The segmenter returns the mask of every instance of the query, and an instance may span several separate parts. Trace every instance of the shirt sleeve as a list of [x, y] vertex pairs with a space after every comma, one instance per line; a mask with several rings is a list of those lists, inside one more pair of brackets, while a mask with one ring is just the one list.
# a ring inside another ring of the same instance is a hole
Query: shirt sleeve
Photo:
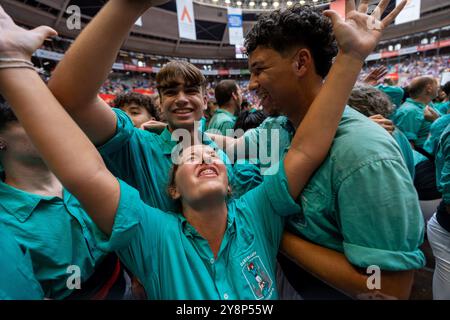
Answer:
[[236, 206], [242, 208], [246, 208], [249, 215], [247, 218], [257, 225], [260, 230], [269, 236], [272, 243], [278, 243], [281, 238], [284, 225], [284, 220], [283, 216], [292, 215], [300, 212], [301, 208], [294, 200], [291, 196], [288, 189], [288, 184], [283, 164], [281, 160], [280, 165], [272, 167], [268, 173], [264, 176], [264, 180], [259, 186], [248, 192], [238, 199]]
[[109, 237], [105, 235], [101, 236], [98, 240], [98, 245], [101, 250], [110, 252], [116, 251], [122, 261], [133, 274], [142, 279], [154, 271], [154, 267], [157, 263], [158, 257], [157, 249], [165, 232], [165, 228], [171, 223], [172, 214], [164, 212], [158, 209], [146, 205], [141, 199], [137, 190], [131, 187], [119, 179], [121, 193], [119, 202], [111, 235]]
[[232, 191], [233, 197], [238, 198], [245, 194], [247, 192], [258, 186], [262, 183], [263, 179], [259, 166], [256, 159], [254, 159], [252, 164], [252, 160], [238, 160], [233, 167], [234, 178], [232, 182]]
[[130, 119], [126, 113], [119, 109], [113, 107], [113, 110], [116, 114], [117, 121], [116, 132], [114, 136], [107, 142], [98, 148], [98, 150], [102, 156], [111, 155], [120, 151], [128, 142], [134, 133], [136, 129], [133, 124], [132, 120]]
[[233, 130], [234, 133], [234, 122], [230, 121], [225, 121], [221, 123], [219, 130], [220, 131], [222, 135], [227, 136], [233, 136], [233, 134], [228, 134], [227, 130]]
[[424, 224], [418, 201], [418, 197], [408, 173], [403, 163], [397, 160], [377, 160], [364, 165], [345, 178], [339, 187], [337, 199], [340, 210], [339, 218], [343, 241], [344, 253], [352, 264], [364, 268], [375, 264], [383, 270], [396, 271], [418, 269], [425, 265], [425, 257], [418, 247], [423, 243], [424, 231]]
[[401, 107], [397, 112], [399, 113], [395, 117], [394, 122], [397, 127], [404, 133], [409, 140], [415, 140], [418, 138], [418, 134], [422, 123], [424, 119], [424, 115], [416, 110], [406, 110], [407, 107]]

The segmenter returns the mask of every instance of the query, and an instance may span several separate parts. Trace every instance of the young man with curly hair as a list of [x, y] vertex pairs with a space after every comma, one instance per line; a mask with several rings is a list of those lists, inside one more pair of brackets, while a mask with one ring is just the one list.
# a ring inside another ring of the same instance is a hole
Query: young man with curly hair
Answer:
[[[301, 212], [289, 220], [282, 248], [298, 265], [331, 286], [317, 294], [301, 291], [303, 295], [316, 298], [339, 297], [337, 291], [354, 298], [367, 298], [360, 294], [366, 291], [370, 274], [366, 273], [369, 267], [375, 266], [381, 270], [381, 290], [389, 288], [390, 297], [408, 299], [413, 282], [414, 270], [422, 268], [425, 262], [424, 256], [419, 247], [423, 240], [424, 225], [414, 185], [397, 144], [385, 130], [348, 106], [342, 118], [332, 147], [327, 158], [312, 177], [298, 200], [302, 208]], [[334, 22], [341, 18], [335, 13], [325, 15], [318, 10], [308, 6], [294, 6], [283, 11], [277, 10], [261, 17], [246, 37], [246, 46], [251, 74], [249, 89], [256, 91], [266, 112], [272, 115], [284, 114], [297, 129], [323, 85], [337, 51], [329, 16]], [[346, 1], [347, 20], [353, 14], [367, 12], [368, 1], [361, 1], [358, 10], [354, 1]], [[389, 1], [382, 0], [378, 6], [381, 11], [385, 10]], [[296, 276], [299, 271], [294, 267], [288, 274]], [[389, 21], [381, 23], [381, 28], [388, 27]], [[338, 289], [329, 296], [330, 287]], [[293, 286], [301, 289], [301, 281]], [[360, 37], [360, 46], [367, 40]], [[285, 266], [289, 264], [285, 259], [281, 260]], [[280, 146], [280, 150], [287, 146]]]

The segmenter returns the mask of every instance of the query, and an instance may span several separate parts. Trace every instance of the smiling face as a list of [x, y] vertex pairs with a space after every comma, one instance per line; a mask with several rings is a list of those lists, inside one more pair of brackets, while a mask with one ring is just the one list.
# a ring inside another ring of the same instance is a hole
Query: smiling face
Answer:
[[295, 108], [295, 98], [298, 87], [296, 86], [297, 80], [295, 72], [294, 62], [291, 55], [286, 54], [286, 57], [271, 48], [262, 47], [258, 47], [249, 55], [249, 65], [251, 76], [249, 86], [249, 90], [254, 90], [260, 99], [264, 111], [270, 115], [276, 115], [280, 113], [285, 114], [288, 109]]
[[164, 66], [156, 76], [157, 86], [161, 99], [161, 108], [163, 115], [168, 123], [171, 131], [181, 128], [190, 131], [194, 130], [194, 121], [200, 121], [206, 108], [207, 100], [205, 84], [206, 84], [206, 79], [198, 68], [188, 62], [182, 61], [171, 61]]
[[176, 199], [181, 198], [182, 202], [191, 206], [196, 203], [200, 203], [210, 201], [224, 201], [228, 193], [228, 179], [226, 166], [213, 149], [207, 146], [201, 145], [195, 145], [184, 150], [181, 156], [180, 163], [175, 169], [175, 174], [174, 185], [168, 188], [172, 197]]
[[200, 86], [192, 85], [186, 85], [181, 79], [178, 83], [160, 90], [161, 96], [161, 108], [166, 120], [168, 123], [170, 128], [173, 129], [184, 128], [182, 129], [192, 130], [194, 126], [194, 121], [200, 121], [203, 115], [203, 111], [206, 106], [206, 97], [203, 92], [203, 90]]

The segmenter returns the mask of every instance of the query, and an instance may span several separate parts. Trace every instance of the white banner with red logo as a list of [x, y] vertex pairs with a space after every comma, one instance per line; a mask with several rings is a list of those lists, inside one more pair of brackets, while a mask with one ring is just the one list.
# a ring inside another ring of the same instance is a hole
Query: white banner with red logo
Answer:
[[193, 4], [192, 0], [176, 0], [177, 8], [178, 25], [179, 33], [179, 37], [194, 40], [196, 40], [196, 35], [195, 20], [194, 13]]

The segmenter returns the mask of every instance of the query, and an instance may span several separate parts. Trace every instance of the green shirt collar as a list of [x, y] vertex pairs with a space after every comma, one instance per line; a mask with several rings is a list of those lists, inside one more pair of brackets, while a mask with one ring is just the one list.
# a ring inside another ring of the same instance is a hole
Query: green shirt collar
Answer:
[[425, 109], [426, 105], [420, 102], [416, 101], [411, 98], [407, 98], [406, 101], [406, 102], [414, 105], [419, 107], [423, 109], [424, 107]]
[[[0, 182], [0, 197], [1, 201], [0, 205], [4, 207], [7, 212], [18, 219], [22, 223], [26, 221], [31, 215], [35, 209], [41, 201], [63, 201], [57, 197], [50, 197], [29, 193], [13, 187], [3, 182]], [[64, 189], [64, 199], [67, 201], [71, 195]]]
[[235, 115], [224, 109], [218, 108], [215, 113], [218, 114], [222, 113], [227, 115], [232, 118], [236, 118]]
[[[182, 228], [184, 234], [188, 237], [194, 238], [195, 237], [201, 237], [201, 236], [197, 231], [187, 220], [184, 216], [184, 215], [180, 213], [181, 214], [176, 214], [178, 218], [180, 221]], [[226, 235], [230, 235], [236, 232], [236, 225], [235, 220], [236, 214], [229, 205], [228, 208], [227, 223], [227, 227], [225, 233]]]

